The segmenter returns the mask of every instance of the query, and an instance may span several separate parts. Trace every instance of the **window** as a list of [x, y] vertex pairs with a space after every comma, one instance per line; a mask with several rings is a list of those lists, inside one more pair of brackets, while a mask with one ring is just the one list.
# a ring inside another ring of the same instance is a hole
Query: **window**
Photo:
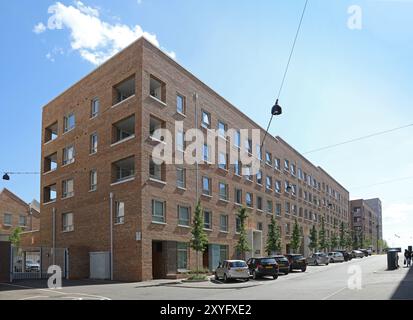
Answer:
[[70, 232], [74, 230], [73, 217], [73, 213], [64, 213], [62, 216], [62, 231], [65, 232]]
[[220, 231], [223, 232], [228, 232], [228, 215], [221, 214], [220, 217]]
[[93, 118], [97, 116], [99, 112], [100, 103], [98, 98], [96, 98], [92, 100], [91, 105], [91, 110], [90, 117]]
[[203, 214], [204, 216], [204, 229], [212, 230], [212, 212], [208, 210], [204, 210]]
[[90, 185], [89, 190], [92, 191], [96, 191], [97, 189], [97, 170], [91, 170], [89, 175], [90, 179]]
[[275, 190], [277, 193], [281, 193], [281, 181], [277, 180], [275, 182]]
[[242, 189], [237, 189], [236, 187], [235, 191], [235, 195], [234, 197], [235, 203], [240, 204], [242, 204]]
[[183, 130], [179, 129], [176, 133], [176, 149], [177, 151], [184, 152], [185, 148], [185, 134]]
[[290, 186], [292, 187], [292, 195], [295, 196], [297, 195], [297, 186], [295, 185]]
[[152, 200], [152, 222], [159, 223], [164, 223], [166, 222], [165, 215], [165, 202], [156, 200]]
[[151, 75], [150, 78], [150, 96], [151, 96], [156, 99], [165, 103], [166, 103], [166, 85], [160, 80]]
[[185, 114], [186, 112], [186, 98], [184, 96], [177, 94], [177, 100], [176, 102], [177, 112], [181, 114]]
[[161, 129], [163, 129], [167, 126], [166, 125], [165, 121], [164, 121], [152, 116], [150, 116], [150, 121], [149, 132], [150, 136], [153, 140], [162, 141], [164, 140], [164, 135], [163, 137], [162, 133]]
[[93, 133], [90, 137], [90, 154], [94, 154], [97, 153], [98, 143], [98, 137], [96, 133]]
[[178, 188], [185, 189], [186, 187], [186, 169], [181, 167], [177, 167], [176, 170], [177, 176], [176, 180], [176, 184]]
[[222, 201], [223, 200], [227, 201], [228, 199], [228, 185], [224, 183], [219, 183], [219, 197]]
[[51, 202], [56, 200], [57, 195], [56, 188], [56, 184], [52, 184], [54, 185], [51, 185], [44, 187], [43, 194], [43, 203], [46, 203]]
[[291, 207], [290, 202], [286, 201], [288, 202], [285, 202], [285, 212], [286, 214], [290, 214], [291, 210]]
[[225, 139], [226, 139], [227, 125], [227, 124], [221, 121], [218, 121], [218, 130], [219, 136]]
[[27, 225], [27, 217], [24, 215], [20, 215], [19, 218], [19, 226], [24, 227], [28, 226]]
[[257, 230], [263, 231], [261, 230], [263, 230], [263, 226], [262, 222], [257, 222]]
[[298, 177], [301, 181], [303, 178], [303, 173], [301, 168], [298, 168]]
[[297, 213], [297, 207], [294, 203], [292, 206], [292, 209], [293, 215], [297, 215], [298, 211]]
[[272, 164], [272, 156], [270, 152], [266, 151], [266, 164], [271, 166]]
[[218, 165], [220, 169], [226, 170], [228, 169], [227, 158], [228, 158], [226, 153], [224, 153], [220, 152], [219, 155], [219, 161]]
[[57, 168], [57, 152], [54, 153], [44, 158], [44, 165], [43, 172], [45, 173], [56, 170]]
[[241, 231], [241, 221], [239, 217], [237, 215], [236, 220], [236, 233], [240, 233]]
[[211, 163], [211, 148], [208, 144], [204, 144], [203, 149], [203, 159], [206, 163], [207, 162]]
[[245, 178], [249, 181], [253, 181], [253, 177], [251, 173], [252, 172], [251, 165], [248, 165], [244, 167]]
[[2, 223], [6, 226], [12, 226], [12, 214], [6, 213], [4, 215], [4, 223]]
[[72, 145], [63, 149], [63, 165], [67, 165], [73, 163], [75, 159], [75, 155], [74, 146]]
[[299, 209], [299, 217], [303, 217], [303, 209], [301, 206]]
[[113, 93], [114, 91], [113, 100], [113, 105], [115, 105], [135, 95], [135, 80], [134, 76], [113, 87]]
[[245, 147], [246, 151], [250, 154], [252, 154], [252, 140], [250, 139], [246, 139], [245, 142]]
[[276, 158], [274, 160], [274, 167], [278, 170], [280, 170], [281, 163], [280, 159]]
[[262, 185], [262, 170], [260, 170], [257, 172], [256, 179], [256, 183], [260, 185]]
[[286, 234], [289, 235], [291, 231], [290, 228], [290, 223], [286, 223], [285, 226]]
[[218, 261], [223, 261], [228, 259], [228, 246], [226, 245], [220, 245], [220, 260]]
[[261, 161], [262, 159], [262, 152], [261, 145], [259, 144], [256, 145], [257, 158]]
[[266, 189], [268, 190], [272, 190], [272, 177], [268, 176], [266, 176]]
[[277, 216], [281, 216], [282, 207], [281, 203], [276, 203], [276, 214]]
[[289, 181], [287, 179], [285, 182], [285, 192], [288, 193], [289, 193], [291, 188], [290, 185]]
[[135, 133], [135, 114], [124, 119], [119, 121], [112, 125], [112, 143], [117, 143], [123, 140], [134, 137]]
[[55, 140], [58, 136], [58, 123], [56, 122], [51, 125], [45, 128], [44, 135], [44, 143]]
[[211, 196], [212, 193], [211, 188], [211, 179], [207, 177], [203, 177], [202, 180], [202, 192], [204, 195]]
[[207, 112], [203, 110], [202, 113], [201, 125], [206, 128], [210, 129], [211, 127], [211, 117], [210, 113]]
[[234, 174], [238, 176], [241, 176], [241, 167], [242, 167], [239, 161], [238, 162], [234, 164]]
[[234, 134], [234, 146], [238, 148], [242, 147], [241, 146], [241, 135], [239, 130], [236, 130]]
[[75, 115], [72, 113], [64, 117], [64, 131], [65, 133], [71, 131], [75, 126]]
[[247, 192], [246, 195], [246, 205], [251, 208], [253, 207], [253, 194], [249, 192]]
[[180, 272], [184, 272], [188, 270], [188, 244], [186, 243], [182, 243], [178, 242], [177, 245], [177, 271]]
[[295, 164], [291, 164], [291, 173], [294, 177], [296, 174], [296, 165]]
[[122, 224], [124, 223], [125, 211], [125, 206], [124, 202], [115, 201], [115, 223], [118, 224]]
[[185, 226], [189, 226], [190, 224], [190, 208], [185, 206], [178, 206], [178, 225]]
[[74, 194], [74, 183], [73, 179], [67, 179], [69, 180], [64, 180], [62, 183], [62, 198], [68, 198], [73, 196]]
[[163, 164], [159, 164], [154, 161], [151, 157], [149, 167], [150, 178], [153, 179], [160, 181], [164, 181], [163, 166]]
[[112, 163], [112, 182], [119, 182], [133, 178], [135, 174], [135, 160], [133, 155], [132, 157], [126, 158]]
[[267, 204], [266, 211], [269, 213], [273, 213], [273, 202], [271, 200], [267, 200]]
[[284, 162], [284, 170], [289, 171], [290, 169], [289, 160], [285, 159]]
[[263, 207], [262, 206], [262, 197], [258, 196], [257, 197], [257, 209], [261, 211], [262, 211]]

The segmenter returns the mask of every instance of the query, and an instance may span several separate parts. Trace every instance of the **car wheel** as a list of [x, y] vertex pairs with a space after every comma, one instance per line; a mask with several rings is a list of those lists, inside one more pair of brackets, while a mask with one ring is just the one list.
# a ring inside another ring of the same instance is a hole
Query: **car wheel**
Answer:
[[247, 278], [246, 277], [245, 282], [247, 282], [251, 279]]
[[224, 279], [223, 277], [224, 281], [224, 282], [228, 282], [228, 279], [226, 274], [224, 274]]
[[273, 275], [273, 279], [276, 280], [278, 277], [278, 275]]
[[219, 278], [216, 272], [215, 274], [215, 280], [219, 280]]
[[289, 273], [288, 269], [287, 271], [284, 272], [285, 275], [288, 275]]
[[334, 263], [334, 260], [332, 259], [330, 259], [330, 263]]
[[329, 262], [326, 262], [326, 266], [330, 265], [329, 264]]
[[318, 266], [318, 262], [319, 261], [315, 260], [315, 266]]
[[306, 267], [305, 267], [300, 270], [303, 272], [307, 271], [306, 270]]

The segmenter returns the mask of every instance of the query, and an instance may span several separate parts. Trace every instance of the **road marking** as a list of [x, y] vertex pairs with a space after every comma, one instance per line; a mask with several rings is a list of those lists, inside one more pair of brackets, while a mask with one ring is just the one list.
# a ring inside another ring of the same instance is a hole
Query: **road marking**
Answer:
[[48, 298], [51, 296], [32, 296], [30, 297], [18, 299], [19, 300], [29, 300], [41, 298]]
[[67, 293], [58, 291], [58, 289], [53, 289], [55, 290], [49, 289], [45, 289], [33, 287], [19, 285], [4, 283], [0, 283], [0, 285], [4, 285], [21, 288], [28, 289], [37, 290], [41, 291], [50, 292], [63, 295], [78, 295], [87, 297], [91, 297], [96, 298], [102, 300], [111, 300], [110, 298], [102, 296], [88, 294], [82, 293]]
[[346, 288], [347, 290], [347, 287], [343, 287], [345, 288], [342, 288], [331, 294], [321, 299], [322, 300], [326, 300], [345, 290]]

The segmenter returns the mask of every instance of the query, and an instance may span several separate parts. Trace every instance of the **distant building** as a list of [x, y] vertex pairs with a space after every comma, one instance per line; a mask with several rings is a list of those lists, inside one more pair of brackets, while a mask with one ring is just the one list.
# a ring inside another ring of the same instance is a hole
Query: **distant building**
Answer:
[[35, 199], [31, 203], [27, 203], [6, 188], [0, 191], [0, 241], [4, 241], [8, 239], [10, 235], [16, 227], [21, 227], [25, 233], [39, 230], [40, 224], [40, 205]]
[[379, 240], [383, 240], [383, 232], [382, 213], [382, 204], [380, 199], [379, 198], [375, 198], [373, 199], [369, 199], [365, 200], [368, 205], [376, 212], [378, 219], [378, 238]]
[[366, 248], [371, 247], [376, 253], [377, 251], [381, 222], [381, 218], [376, 210], [372, 207], [369, 204], [366, 200], [362, 199], [356, 200], [350, 200], [351, 218], [351, 226], [353, 233], [353, 243], [356, 248]]

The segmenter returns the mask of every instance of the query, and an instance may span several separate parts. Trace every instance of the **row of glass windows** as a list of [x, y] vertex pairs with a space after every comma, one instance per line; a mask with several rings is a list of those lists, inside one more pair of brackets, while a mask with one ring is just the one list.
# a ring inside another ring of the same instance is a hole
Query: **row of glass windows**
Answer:
[[[13, 225], [13, 215], [10, 213], [4, 213], [3, 218], [3, 225], [8, 227], [12, 227]], [[19, 219], [18, 226], [25, 227], [27, 226], [27, 216], [25, 215], [19, 215]]]

